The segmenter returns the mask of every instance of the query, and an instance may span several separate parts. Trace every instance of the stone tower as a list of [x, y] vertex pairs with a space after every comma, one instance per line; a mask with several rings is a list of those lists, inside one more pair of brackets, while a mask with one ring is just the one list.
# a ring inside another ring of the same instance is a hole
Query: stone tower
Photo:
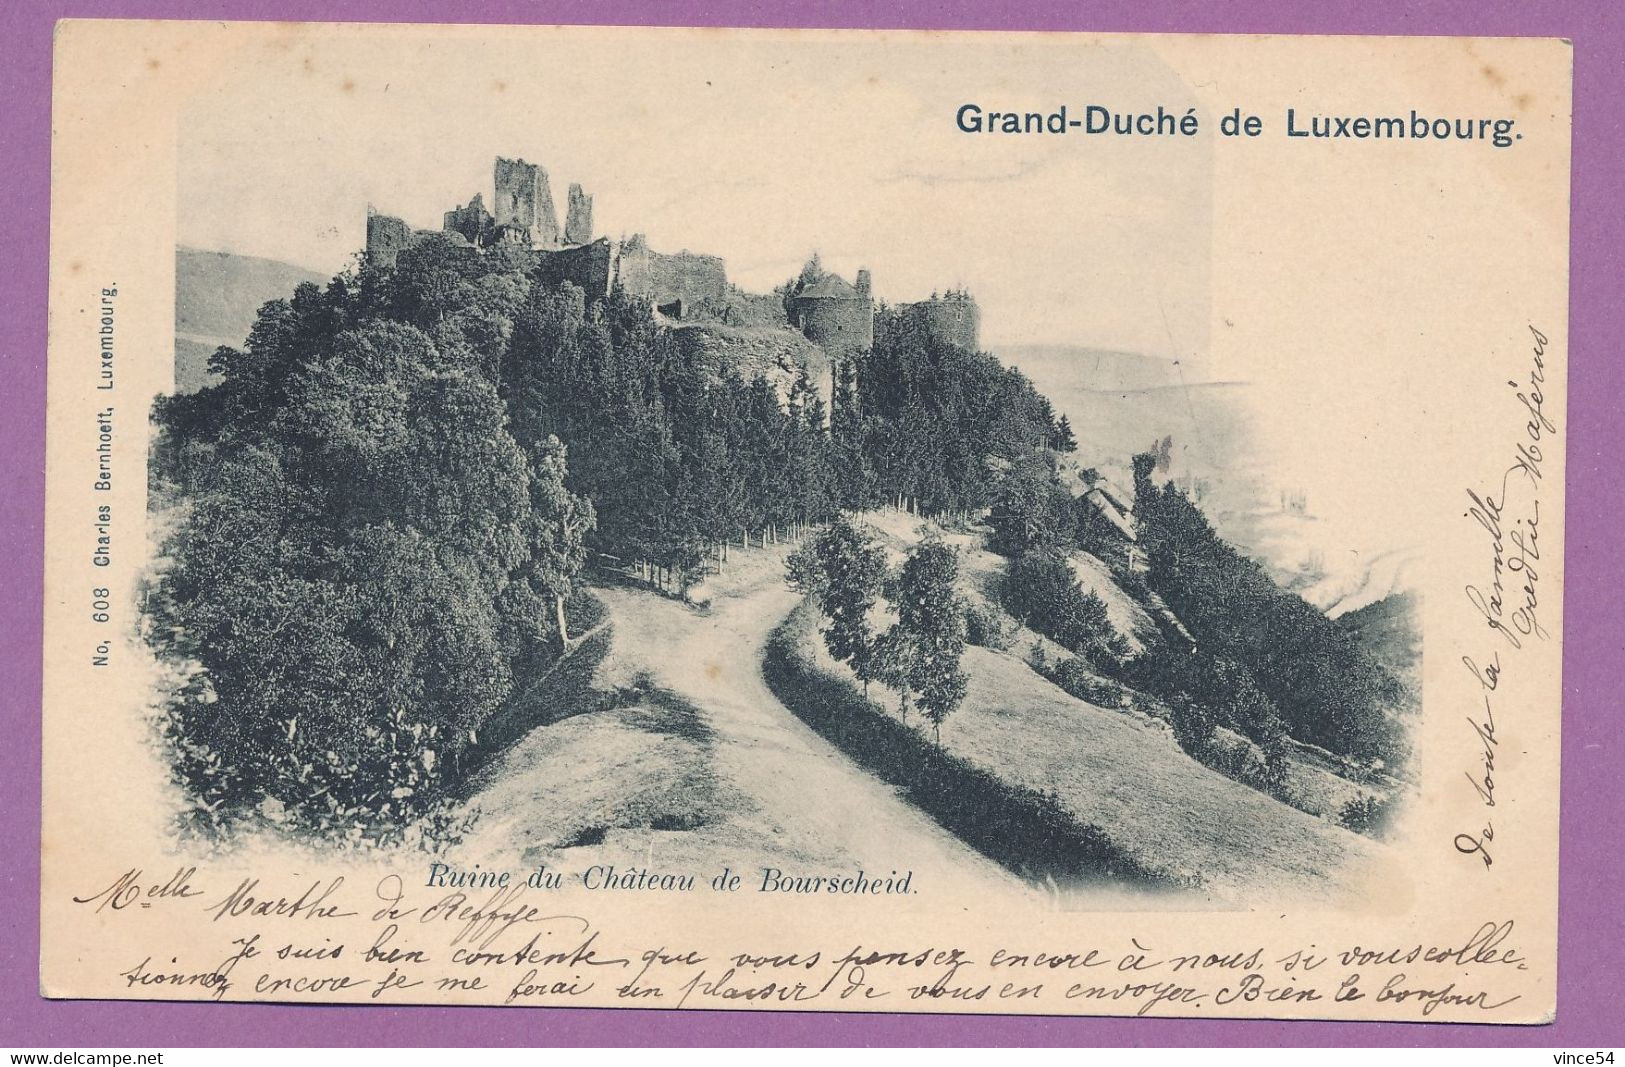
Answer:
[[369, 203], [366, 218], [366, 253], [368, 261], [378, 267], [392, 267], [396, 265], [398, 253], [411, 244], [414, 238], [413, 231], [404, 221], [396, 217], [377, 214]]
[[964, 289], [951, 289], [940, 296], [934, 294], [929, 300], [899, 306], [900, 312], [911, 319], [927, 336], [940, 343], [951, 344], [972, 352], [978, 351], [980, 316], [979, 306], [973, 297]]
[[560, 242], [559, 227], [547, 173], [541, 166], [524, 161], [499, 157], [495, 161], [494, 181], [495, 189], [494, 219], [497, 231], [508, 231], [526, 245], [542, 248], [556, 248]]
[[593, 198], [587, 195], [579, 184], [572, 183], [568, 188], [567, 209], [564, 237], [564, 242], [569, 245], [577, 245], [586, 244], [592, 241], [593, 219]]
[[793, 299], [791, 311], [792, 323], [800, 328], [805, 336], [833, 356], [868, 350], [873, 346], [874, 314], [871, 277], [867, 270], [859, 270], [855, 286], [834, 274], [826, 273], [801, 290]]

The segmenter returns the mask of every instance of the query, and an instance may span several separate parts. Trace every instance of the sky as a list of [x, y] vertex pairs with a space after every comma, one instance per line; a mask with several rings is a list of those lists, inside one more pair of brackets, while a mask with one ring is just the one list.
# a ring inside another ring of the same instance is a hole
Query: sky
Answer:
[[179, 131], [178, 224], [181, 244], [273, 258], [324, 272], [340, 270], [363, 242], [366, 206], [436, 229], [443, 211], [481, 192], [490, 205], [493, 157], [518, 156], [547, 167], [561, 221], [567, 184], [578, 181], [594, 196], [596, 232], [613, 237], [644, 231], [657, 251], [697, 250], [724, 257], [732, 282], [764, 292], [793, 274], [813, 251], [847, 278], [867, 266], [880, 299], [906, 302], [947, 287], [968, 287], [982, 305], [984, 344], [1070, 344], [1190, 359], [1207, 348], [1212, 171], [1210, 140], [973, 135], [955, 129], [954, 114], [966, 102], [991, 110], [1080, 110], [1090, 102], [1183, 108], [1193, 101], [1180, 78], [1140, 43], [1041, 42], [1023, 36], [999, 45], [930, 35], [787, 37], [699, 33], [705, 47], [678, 47], [680, 32], [637, 36], [544, 32], [402, 36], [389, 46], [306, 37], [231, 52], [182, 114]]

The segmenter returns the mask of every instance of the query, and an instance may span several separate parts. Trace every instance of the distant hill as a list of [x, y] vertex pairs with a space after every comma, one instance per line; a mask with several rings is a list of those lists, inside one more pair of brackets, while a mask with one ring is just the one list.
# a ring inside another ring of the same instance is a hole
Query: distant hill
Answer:
[[1415, 690], [1419, 686], [1422, 649], [1419, 621], [1419, 599], [1415, 593], [1398, 591], [1338, 617], [1336, 622], [1351, 634], [1380, 663]]
[[1076, 462], [1099, 470], [1120, 487], [1131, 486], [1130, 458], [1167, 436], [1173, 439], [1177, 475], [1204, 478], [1221, 499], [1204, 499], [1204, 510], [1250, 511], [1261, 497], [1257, 483], [1265, 472], [1249, 443], [1250, 414], [1246, 405], [1252, 388], [1244, 383], [1218, 381], [1199, 364], [1131, 353], [1061, 345], [1020, 345], [999, 347], [996, 352], [1003, 364], [1017, 368], [1069, 419], [1077, 441]]
[[1079, 444], [1077, 459], [1090, 466], [1122, 468], [1112, 472], [1115, 476], [1127, 475], [1129, 457], [1154, 445], [1161, 437], [1172, 436], [1177, 449], [1191, 449], [1226, 470], [1246, 451], [1240, 441], [1245, 419], [1236, 403], [1249, 388], [1243, 384], [1218, 381], [1199, 364], [1132, 353], [1062, 345], [1018, 345], [1000, 347], [995, 351], [1002, 363], [1020, 370], [1054, 405], [1058, 413], [1068, 414]]
[[1002, 362], [1019, 368], [1035, 381], [1062, 379], [1074, 387], [1097, 392], [1139, 391], [1208, 383], [1215, 379], [1205, 366], [1193, 360], [1174, 360], [1136, 353], [1067, 345], [1008, 345], [998, 347], [997, 352]]
[[302, 282], [326, 283], [323, 275], [271, 259], [178, 246], [176, 250], [175, 351], [175, 392], [194, 392], [213, 381], [207, 369], [207, 358], [221, 345], [239, 346], [246, 339], [260, 307], [269, 300], [289, 297]]

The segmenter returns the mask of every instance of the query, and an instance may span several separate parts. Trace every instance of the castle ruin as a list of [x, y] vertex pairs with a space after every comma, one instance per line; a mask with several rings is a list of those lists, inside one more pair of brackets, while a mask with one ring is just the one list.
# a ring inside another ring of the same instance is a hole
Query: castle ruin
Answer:
[[546, 169], [523, 159], [496, 158], [493, 177], [494, 210], [487, 210], [482, 193], [475, 193], [468, 203], [444, 212], [440, 231], [416, 230], [399, 218], [368, 212], [367, 260], [378, 266], [393, 266], [399, 251], [434, 234], [481, 251], [501, 246], [539, 252], [554, 252], [592, 244], [592, 199], [577, 185], [570, 186], [570, 213], [566, 230], [561, 234]]
[[516, 250], [528, 256], [539, 275], [552, 282], [571, 281], [595, 299], [607, 296], [614, 273], [615, 250], [608, 239], [592, 237], [592, 198], [578, 185], [570, 185], [567, 224], [561, 233], [547, 170], [523, 159], [497, 158], [493, 166], [493, 210], [487, 210], [482, 193], [475, 193], [468, 202], [444, 212], [440, 231], [414, 229], [401, 219], [368, 211], [366, 260], [376, 267], [393, 268], [401, 251], [425, 240], [441, 240], [479, 254], [495, 249]]
[[[722, 258], [687, 251], [664, 253], [654, 251], [641, 233], [618, 243], [593, 236], [593, 198], [578, 183], [568, 185], [565, 221], [561, 230], [547, 170], [525, 159], [495, 158], [490, 209], [481, 193], [443, 213], [440, 230], [418, 230], [399, 218], [367, 210], [366, 261], [375, 268], [394, 268], [401, 252], [423, 241], [437, 240], [478, 255], [497, 250], [524, 255], [537, 277], [553, 285], [567, 281], [583, 289], [590, 299], [603, 299], [617, 281], [627, 293], [647, 300], [656, 313], [670, 319], [719, 319], [730, 302], [774, 303], [776, 298], [741, 293], [730, 286]], [[870, 271], [858, 270], [855, 283], [817, 269], [790, 297], [779, 327], [793, 327], [832, 357], [850, 356], [873, 346], [875, 313]], [[950, 290], [946, 294], [896, 308], [934, 339], [975, 351], [978, 343], [980, 313], [974, 299], [964, 290]]]

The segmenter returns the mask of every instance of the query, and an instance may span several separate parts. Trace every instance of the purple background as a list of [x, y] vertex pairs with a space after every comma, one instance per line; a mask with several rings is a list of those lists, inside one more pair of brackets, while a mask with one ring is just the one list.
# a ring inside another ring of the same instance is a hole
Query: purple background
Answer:
[[[0, 0], [1, 157], [6, 175], [0, 185], [0, 373], [0, 559], [0, 662], [4, 663], [5, 772], [0, 772], [0, 887], [0, 1044], [45, 1047], [91, 1046], [704, 1044], [795, 1045], [1524, 1045], [1578, 1048], [1618, 1045], [1625, 1027], [1623, 813], [1618, 788], [1625, 625], [1617, 528], [1625, 524], [1620, 338], [1625, 336], [1625, 165], [1624, 4], [1529, 0], [1322, 0], [1299, 8], [1286, 0], [1116, 0], [1086, 4], [952, 0], [834, 3], [737, 0], [459, 0]], [[567, 1009], [379, 1008], [45, 1001], [37, 996], [43, 455], [48, 230], [51, 31], [57, 17], [441, 21], [469, 22], [1363, 34], [1564, 36], [1575, 42], [1571, 331], [1553, 338], [1570, 351], [1569, 476], [1558, 1022], [1541, 1027], [685, 1012]]]

